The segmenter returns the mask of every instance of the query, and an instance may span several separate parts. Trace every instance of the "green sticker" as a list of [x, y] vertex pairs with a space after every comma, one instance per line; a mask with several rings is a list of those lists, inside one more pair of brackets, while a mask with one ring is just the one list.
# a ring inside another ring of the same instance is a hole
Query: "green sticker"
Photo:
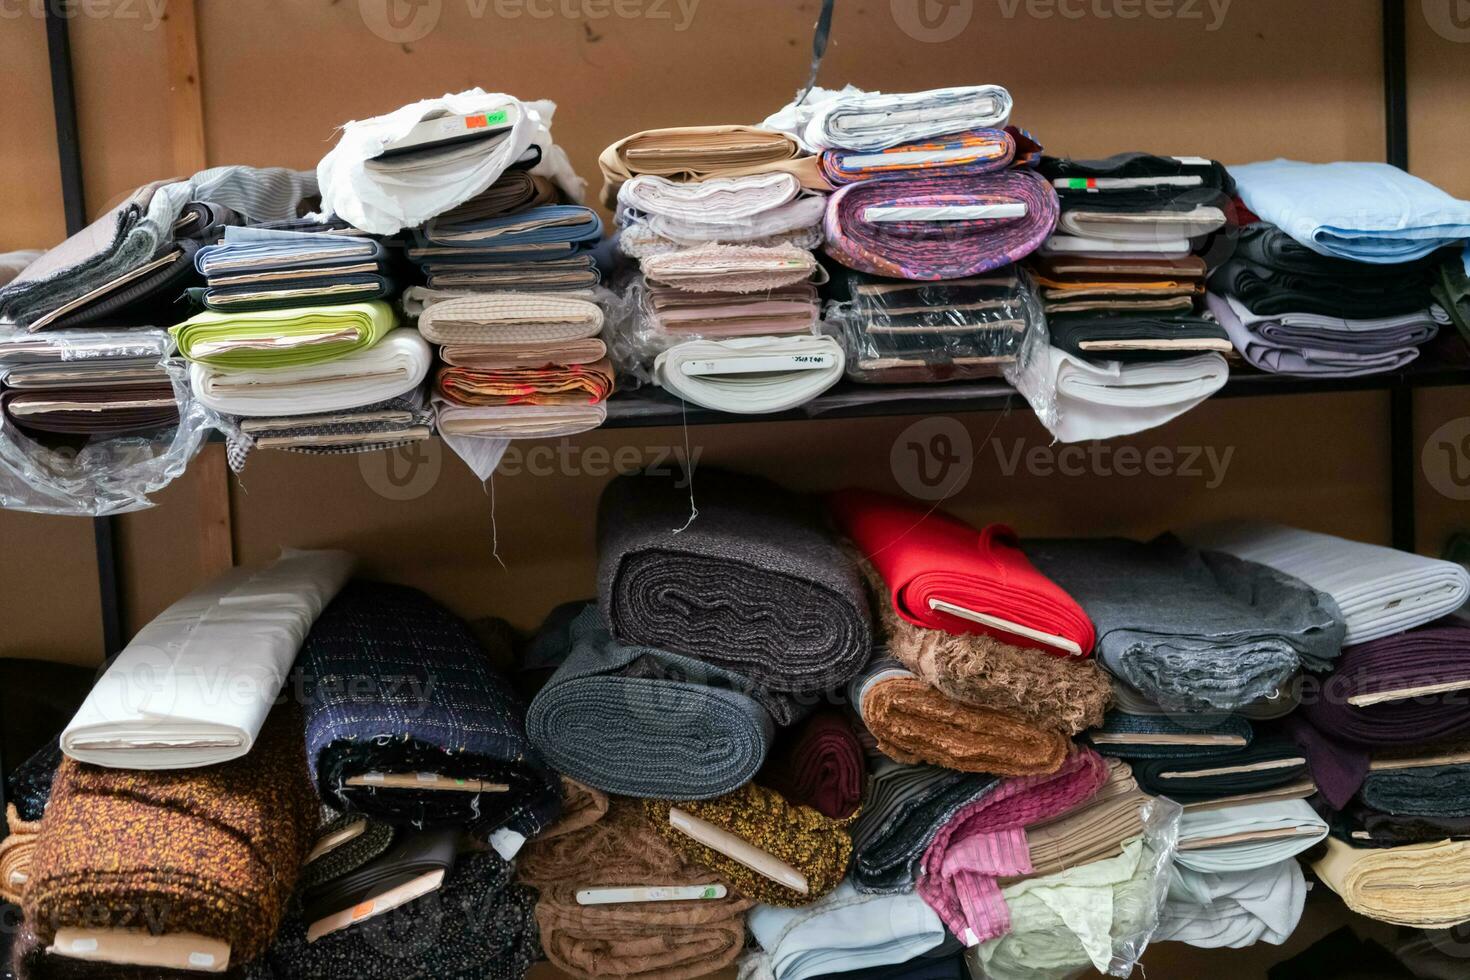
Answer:
[[702, 897], [706, 899], [713, 899], [718, 897], [716, 888], [713, 886], [707, 886], [704, 890]]
[[497, 125], [506, 122], [508, 115], [506, 109], [502, 109], [485, 115], [485, 122], [487, 126], [492, 125]]

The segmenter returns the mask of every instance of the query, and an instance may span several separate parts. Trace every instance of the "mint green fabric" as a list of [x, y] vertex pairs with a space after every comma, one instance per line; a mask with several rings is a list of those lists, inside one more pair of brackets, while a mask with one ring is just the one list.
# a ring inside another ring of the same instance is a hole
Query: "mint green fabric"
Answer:
[[[255, 370], [304, 366], [327, 362], [374, 346], [398, 324], [394, 310], [383, 301], [339, 305], [233, 312], [205, 311], [169, 329], [181, 353], [188, 360], [224, 369]], [[273, 341], [271, 347], [213, 350], [212, 345], [245, 341]], [[338, 331], [351, 333], [343, 338], [311, 340], [312, 335]]]

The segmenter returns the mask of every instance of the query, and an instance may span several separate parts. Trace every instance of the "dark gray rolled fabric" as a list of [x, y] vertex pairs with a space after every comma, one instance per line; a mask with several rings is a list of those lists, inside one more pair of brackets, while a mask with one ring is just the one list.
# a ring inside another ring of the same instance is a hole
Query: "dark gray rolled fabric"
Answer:
[[853, 828], [853, 852], [850, 875], [859, 892], [872, 894], [912, 892], [919, 861], [943, 825], [963, 807], [995, 789], [1002, 780], [984, 773], [965, 773], [927, 765], [909, 765], [880, 758], [870, 775], [869, 788], [860, 816]]
[[1360, 791], [1361, 801], [1369, 808], [1389, 815], [1440, 818], [1455, 818], [1470, 817], [1470, 765], [1452, 764], [1446, 765], [1388, 769], [1369, 772]]
[[526, 719], [528, 738], [555, 770], [602, 791], [625, 796], [681, 800], [710, 798], [733, 790], [749, 781], [764, 763], [776, 727], [769, 711], [745, 692], [751, 681], [729, 671], [687, 657], [652, 648], [620, 645], [605, 628], [595, 605], [554, 610], [535, 643], [544, 654], [559, 646], [563, 652], [560, 666], [531, 703]]
[[675, 476], [633, 475], [615, 478], [603, 492], [598, 511], [599, 599], [610, 630], [623, 642], [680, 653], [732, 670], [778, 692], [803, 692], [837, 688], [862, 669], [872, 652], [873, 632], [867, 595], [856, 563], [805, 501], [765, 480], [700, 468], [691, 487]]
[[1340, 655], [1346, 625], [1335, 600], [1298, 579], [1270, 567], [1219, 552], [1190, 549], [1170, 534], [1145, 543], [1119, 539], [1073, 540], [1028, 540], [1023, 548], [1037, 568], [1073, 596], [1093, 620], [1097, 630], [1097, 654], [1107, 669], [1169, 712], [1232, 712], [1286, 688], [1300, 668], [1323, 669]]

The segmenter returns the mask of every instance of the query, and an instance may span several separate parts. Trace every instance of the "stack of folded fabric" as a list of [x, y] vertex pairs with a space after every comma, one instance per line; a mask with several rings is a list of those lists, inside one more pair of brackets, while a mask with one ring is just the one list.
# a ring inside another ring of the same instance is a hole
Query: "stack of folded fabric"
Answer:
[[174, 389], [162, 362], [172, 348], [166, 332], [157, 329], [125, 328], [121, 329], [79, 329], [31, 334], [16, 333], [0, 335], [0, 425], [12, 426], [33, 438], [112, 436], [146, 433], [177, 424], [179, 416]]
[[121, 965], [147, 976], [174, 976], [173, 970], [239, 971], [265, 951], [281, 922], [317, 822], [318, 802], [307, 778], [300, 715], [292, 705], [276, 708], [249, 754], [221, 764], [169, 772], [108, 769], [65, 759], [57, 772], [34, 851], [24, 898], [27, 930], [36, 942], [16, 950], [26, 976], [68, 975], [59, 960]]
[[1000, 376], [1024, 358], [1027, 345], [1045, 322], [1031, 284], [1012, 269], [1000, 269], [985, 275], [931, 282], [915, 282], [884, 279], [848, 268], [834, 273], [825, 317], [829, 328], [835, 329], [847, 352], [847, 374], [853, 380], [869, 383], [906, 383], [980, 379]]
[[[536, 917], [542, 950], [557, 969], [580, 978], [616, 977], [679, 980], [701, 976], [731, 964], [745, 946], [745, 914], [754, 901], [729, 891], [714, 873], [680, 853], [660, 835], [643, 807], [633, 800], [612, 799], [603, 817], [577, 831], [529, 842], [518, 862], [518, 878], [537, 889]], [[680, 889], [685, 899], [656, 900], [657, 892]]]
[[619, 359], [634, 373], [699, 406], [736, 413], [757, 414], [787, 410], [808, 401], [835, 383], [843, 374], [844, 354], [832, 339], [818, 335], [817, 262], [811, 252], [820, 242], [827, 184], [814, 157], [803, 155], [796, 141], [784, 133], [751, 127], [699, 127], [642, 132], [613, 143], [601, 155], [605, 203], [616, 208], [619, 250], [638, 261], [641, 271], [627, 289], [631, 310], [617, 337]]
[[411, 290], [406, 302], [417, 312], [419, 332], [429, 342], [439, 344], [442, 363], [434, 388], [438, 430], [448, 436], [530, 438], [568, 435], [600, 426], [606, 417], [606, 400], [614, 388], [614, 377], [601, 334], [604, 321], [603, 308], [586, 292], [456, 292]]
[[1254, 368], [1273, 373], [1321, 377], [1353, 377], [1398, 369], [1418, 358], [1420, 348], [1438, 334], [1440, 324], [1431, 308], [1430, 281], [1438, 261], [1437, 256], [1395, 265], [1378, 265], [1320, 254], [1268, 222], [1258, 222], [1241, 229], [1234, 254], [1211, 274], [1208, 306], [1242, 358]]
[[363, 235], [336, 235], [329, 231], [307, 232], [229, 226], [224, 232], [222, 243], [200, 248], [194, 256], [194, 265], [207, 282], [199, 297], [206, 308], [224, 312], [277, 309], [362, 302], [389, 298], [395, 287], [387, 275], [386, 252], [381, 242]]
[[1431, 288], [1431, 292], [1439, 306], [1446, 311], [1464, 339], [1470, 344], [1470, 257], [1470, 246], [1464, 251], [1445, 255], [1437, 268]]
[[426, 828], [458, 827], [486, 840], [509, 861], [522, 841], [552, 824], [560, 810], [560, 785], [524, 735], [524, 709], [461, 620], [415, 589], [354, 581], [325, 610], [306, 638], [298, 665], [305, 685], [307, 758], [322, 800], [337, 809], [362, 814], [399, 826]]
[[397, 317], [387, 303], [376, 300], [327, 306], [264, 307], [230, 312], [207, 310], [171, 328], [180, 353], [190, 361], [190, 381], [199, 402], [227, 419], [232, 465], [240, 469], [254, 446], [324, 453], [360, 452], [429, 438], [420, 388], [432, 362], [428, 346], [414, 330], [398, 328]]

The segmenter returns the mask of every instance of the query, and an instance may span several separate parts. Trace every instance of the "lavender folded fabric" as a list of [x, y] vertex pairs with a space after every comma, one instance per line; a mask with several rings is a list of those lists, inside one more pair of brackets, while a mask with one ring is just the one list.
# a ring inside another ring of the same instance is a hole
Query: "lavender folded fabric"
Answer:
[[1424, 627], [1346, 647], [1336, 670], [1323, 682], [1315, 697], [1304, 697], [1299, 719], [1290, 731], [1308, 757], [1313, 777], [1328, 803], [1340, 810], [1360, 787], [1368, 772], [1369, 750], [1382, 747], [1430, 743], [1470, 733], [1470, 712], [1466, 705], [1470, 683], [1470, 623], [1448, 617]]
[[936, 280], [966, 277], [1011, 263], [1035, 251], [1053, 231], [1059, 211], [1057, 195], [1049, 183], [1030, 170], [1012, 170], [1001, 173], [955, 177], [868, 181], [845, 186], [830, 198], [824, 221], [825, 249], [832, 258], [845, 265], [871, 274], [917, 280]]

